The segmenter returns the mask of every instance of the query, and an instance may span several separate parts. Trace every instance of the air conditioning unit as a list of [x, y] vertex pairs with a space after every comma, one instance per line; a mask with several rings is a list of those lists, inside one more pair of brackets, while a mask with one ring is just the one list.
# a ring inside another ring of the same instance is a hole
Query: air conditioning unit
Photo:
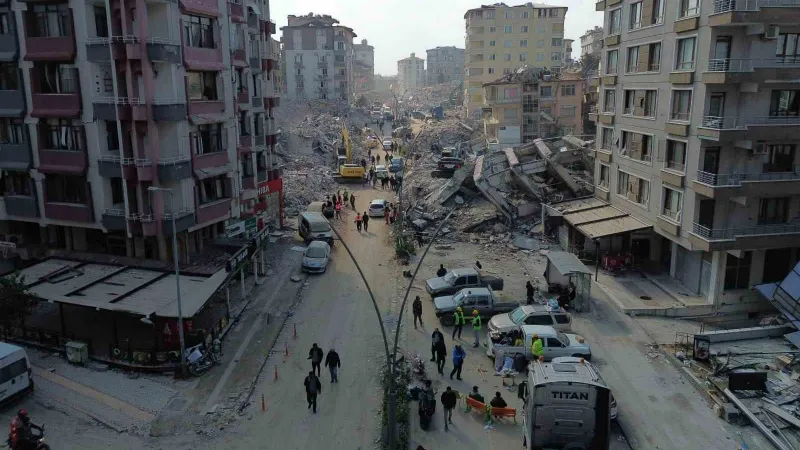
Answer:
[[756, 142], [753, 147], [752, 152], [753, 155], [766, 155], [767, 153], [767, 146], [765, 142]]
[[88, 345], [83, 342], [71, 341], [67, 342], [65, 348], [68, 361], [73, 364], [84, 364], [89, 361], [88, 350]]
[[780, 30], [779, 26], [771, 25], [769, 25], [763, 35], [763, 39], [777, 39], [778, 36], [780, 32]]

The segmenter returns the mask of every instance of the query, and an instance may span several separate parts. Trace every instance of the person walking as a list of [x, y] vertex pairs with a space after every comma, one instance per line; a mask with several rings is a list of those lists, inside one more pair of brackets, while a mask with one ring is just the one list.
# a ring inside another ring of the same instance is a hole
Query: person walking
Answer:
[[363, 227], [365, 232], [368, 232], [368, 224], [370, 219], [369, 216], [366, 211], [362, 214]]
[[465, 323], [465, 318], [463, 312], [462, 306], [459, 306], [454, 313], [454, 326], [452, 334], [452, 339], [456, 339], [456, 334], [458, 334], [458, 338], [461, 339], [462, 328]]
[[387, 205], [385, 205], [384, 210], [384, 214], [385, 224], [389, 224], [389, 214], [390, 216], [389, 206]]
[[479, 347], [480, 341], [480, 334], [482, 322], [478, 310], [473, 310], [472, 315], [473, 315], [472, 320], [472, 326], [474, 334], [474, 338], [475, 340], [473, 346], [475, 348]]
[[357, 213], [355, 220], [358, 232], [361, 232], [362, 226], [362, 217], [360, 213]]
[[341, 219], [341, 215], [342, 205], [341, 201], [339, 201], [336, 203], [335, 210], [335, 218], [337, 219]]
[[436, 361], [436, 349], [439, 342], [444, 342], [444, 338], [441, 332], [438, 327], [433, 331], [432, 335], [431, 354], [432, 356], [430, 360], [431, 362]]
[[[420, 248], [422, 248], [424, 243], [423, 240], [423, 235], [421, 231], [419, 230], [418, 229], [415, 233], [416, 240], [417, 242], [417, 246]], [[388, 216], [387, 218], [387, 224], [388, 222]]]
[[450, 379], [452, 380], [455, 373], [458, 380], [462, 380], [461, 375], [463, 364], [465, 359], [467, 355], [464, 349], [460, 344], [456, 344], [454, 348], [453, 355], [453, 361], [454, 367], [450, 374]]
[[321, 383], [318, 377], [315, 375], [313, 369], [305, 379], [304, 384], [307, 397], [308, 408], [312, 410], [314, 414], [316, 414], [317, 402], [317, 397], [321, 392]]
[[350, 193], [350, 198], [349, 198], [351, 207], [354, 211], [355, 209], [355, 197], [353, 193]]
[[440, 268], [438, 269], [436, 273], [437, 277], [444, 277], [447, 273], [447, 269], [444, 268], [443, 264], [440, 264]]
[[534, 289], [530, 281], [526, 282], [527, 303], [529, 305], [533, 304]]
[[534, 356], [537, 361], [544, 356], [543, 343], [541, 339], [538, 334], [534, 334], [532, 338], [532, 344], [531, 351]]
[[422, 317], [422, 303], [419, 296], [416, 297], [412, 304], [412, 312], [414, 320], [414, 326], [417, 330], [417, 321], [419, 321], [420, 326], [423, 326]]
[[318, 376], [320, 375], [320, 365], [322, 361], [323, 355], [323, 350], [318, 347], [317, 343], [314, 343], [309, 351], [309, 355], [307, 359], [310, 359], [312, 364], [312, 374], [315, 370]]
[[452, 424], [452, 414], [455, 407], [457, 403], [457, 397], [456, 392], [452, 390], [451, 386], [447, 386], [446, 391], [442, 394], [440, 399], [442, 404], [444, 413], [444, 417], [445, 431], [449, 430], [448, 424]]
[[324, 365], [329, 369], [331, 376], [331, 383], [338, 382], [338, 371], [341, 366], [339, 355], [332, 347], [327, 354]]
[[436, 350], [436, 354], [437, 370], [440, 375], [444, 374], [443, 372], [446, 360], [447, 353], [446, 348], [446, 344], [444, 343], [444, 339], [443, 339], [437, 343]]

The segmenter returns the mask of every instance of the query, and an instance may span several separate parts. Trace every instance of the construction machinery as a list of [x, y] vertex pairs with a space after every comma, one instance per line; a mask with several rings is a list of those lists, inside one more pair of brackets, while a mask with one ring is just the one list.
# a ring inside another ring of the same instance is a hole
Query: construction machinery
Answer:
[[349, 132], [346, 127], [342, 126], [341, 131], [341, 140], [337, 150], [337, 162], [336, 160], [337, 173], [333, 175], [333, 179], [339, 183], [356, 182], [363, 182], [365, 175], [365, 168], [357, 164], [353, 164], [352, 157], [352, 144]]

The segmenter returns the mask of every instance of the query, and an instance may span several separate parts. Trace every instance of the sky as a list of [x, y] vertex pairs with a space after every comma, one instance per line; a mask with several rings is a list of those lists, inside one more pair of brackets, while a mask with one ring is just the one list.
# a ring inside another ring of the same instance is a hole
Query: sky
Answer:
[[[396, 75], [397, 61], [413, 53], [424, 59], [427, 50], [439, 46], [455, 46], [464, 49], [465, 29], [464, 13], [469, 9], [476, 8], [483, 4], [493, 4], [497, 1], [438, 0], [270, 0], [270, 16], [279, 28], [287, 25], [287, 15], [325, 14], [333, 16], [340, 24], [354, 29], [357, 35], [356, 42], [367, 39], [369, 44], [375, 46], [375, 74]], [[603, 13], [594, 11], [596, 0], [542, 0], [535, 2], [568, 7], [565, 28], [565, 38], [574, 39], [572, 56], [576, 59], [580, 56], [579, 36], [596, 25], [602, 25]], [[505, 1], [508, 6], [523, 4], [527, 1]], [[279, 30], [277, 38], [282, 34]]]

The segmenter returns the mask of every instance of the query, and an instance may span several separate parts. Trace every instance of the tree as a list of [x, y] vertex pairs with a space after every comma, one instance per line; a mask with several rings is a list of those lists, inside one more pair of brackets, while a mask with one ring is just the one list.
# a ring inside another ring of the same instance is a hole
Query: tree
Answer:
[[369, 105], [369, 101], [366, 96], [362, 94], [363, 95], [360, 95], [356, 101], [355, 105], [358, 107], [368, 107]]
[[582, 78], [586, 78], [589, 72], [598, 70], [600, 60], [598, 55], [594, 54], [587, 54], [582, 56], [580, 60], [581, 70], [581, 74]]
[[33, 297], [27, 292], [24, 277], [17, 273], [0, 278], [0, 309], [4, 318], [2, 324], [7, 327], [17, 325], [21, 322], [22, 318], [29, 313], [35, 304]]

